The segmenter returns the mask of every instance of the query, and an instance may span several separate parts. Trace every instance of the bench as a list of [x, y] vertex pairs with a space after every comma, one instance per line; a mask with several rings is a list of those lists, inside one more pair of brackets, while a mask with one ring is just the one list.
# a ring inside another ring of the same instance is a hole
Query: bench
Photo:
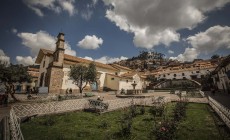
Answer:
[[107, 110], [109, 105], [108, 103], [105, 103], [99, 100], [91, 99], [87, 100], [89, 101], [89, 108], [94, 109], [96, 111], [102, 112], [103, 111]]

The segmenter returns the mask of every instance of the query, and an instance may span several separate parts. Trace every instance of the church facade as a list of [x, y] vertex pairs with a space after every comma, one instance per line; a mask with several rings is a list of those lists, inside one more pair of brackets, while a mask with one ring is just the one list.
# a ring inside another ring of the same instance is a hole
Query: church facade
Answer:
[[[65, 43], [64, 34], [60, 32], [57, 37], [56, 47], [55, 51], [48, 50], [44, 49], [40, 49], [37, 57], [35, 63], [40, 64], [39, 72], [38, 85], [40, 93], [44, 92], [45, 93], [65, 93], [66, 89], [72, 89], [74, 93], [79, 92], [78, 88], [69, 77], [70, 66], [77, 64], [82, 64], [87, 65], [91, 63], [92, 61], [85, 59], [65, 54], [64, 41]], [[116, 64], [105, 64], [97, 62], [94, 62], [96, 66], [97, 74], [97, 81], [88, 85], [85, 90], [90, 91], [116, 90], [117, 91], [123, 89], [127, 90], [132, 88], [131, 83], [138, 83], [136, 89], [142, 89], [143, 79], [136, 73], [130, 69]], [[121, 84], [125, 82], [125, 84]]]

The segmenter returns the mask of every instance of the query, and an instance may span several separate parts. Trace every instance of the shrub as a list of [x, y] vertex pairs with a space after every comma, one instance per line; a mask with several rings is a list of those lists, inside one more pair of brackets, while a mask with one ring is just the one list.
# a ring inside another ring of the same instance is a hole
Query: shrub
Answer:
[[140, 114], [143, 115], [145, 114], [145, 108], [146, 107], [142, 106], [140, 108]]
[[178, 101], [180, 102], [177, 102], [173, 112], [174, 114], [173, 118], [174, 118], [175, 121], [179, 121], [184, 117], [186, 116], [186, 108], [187, 102], [182, 101]]
[[130, 136], [131, 132], [132, 122], [132, 116], [129, 114], [124, 114], [120, 120], [119, 120], [121, 128], [120, 132], [122, 136], [126, 136], [124, 137]]
[[156, 116], [161, 117], [163, 115], [165, 106], [164, 105], [160, 105], [158, 106], [154, 106], [150, 107], [149, 112], [150, 113], [155, 117], [158, 117]]
[[177, 127], [177, 126], [176, 122], [167, 120], [164, 120], [164, 122], [158, 124], [153, 131], [153, 133], [155, 136], [156, 140], [171, 140], [175, 138], [175, 134]]
[[109, 126], [108, 122], [107, 122], [103, 120], [98, 126], [98, 128], [100, 128], [105, 129], [109, 127]]

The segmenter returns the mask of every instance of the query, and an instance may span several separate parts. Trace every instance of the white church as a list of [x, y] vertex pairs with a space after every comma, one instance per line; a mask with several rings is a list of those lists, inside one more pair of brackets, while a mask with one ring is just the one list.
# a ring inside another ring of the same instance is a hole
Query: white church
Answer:
[[[69, 77], [70, 66], [81, 63], [87, 65], [93, 61], [65, 54], [64, 44], [65, 40], [64, 37], [64, 33], [59, 33], [57, 37], [56, 47], [55, 51], [40, 49], [37, 57], [35, 63], [40, 64], [38, 82], [39, 92], [47, 93], [54, 93], [56, 94], [65, 93], [66, 89], [72, 88], [74, 94], [79, 92], [78, 88]], [[96, 91], [111, 90], [118, 91], [122, 89], [126, 90], [133, 89], [132, 83], [135, 83], [136, 85], [135, 89], [141, 90], [144, 86], [144, 81], [139, 74], [126, 67], [121, 66], [116, 64], [105, 64], [97, 62], [94, 62], [96, 66], [97, 74], [97, 81], [88, 85], [83, 92], [86, 91]]]

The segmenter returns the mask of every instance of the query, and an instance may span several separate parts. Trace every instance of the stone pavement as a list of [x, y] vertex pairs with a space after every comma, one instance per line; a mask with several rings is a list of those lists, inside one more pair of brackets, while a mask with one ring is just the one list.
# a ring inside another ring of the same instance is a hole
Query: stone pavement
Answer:
[[221, 104], [229, 109], [230, 109], [230, 94], [224, 93], [220, 93], [218, 92], [214, 94], [216, 95], [214, 95], [209, 91], [204, 91], [204, 92], [206, 96], [210, 96], [211, 97], [217, 101]]

